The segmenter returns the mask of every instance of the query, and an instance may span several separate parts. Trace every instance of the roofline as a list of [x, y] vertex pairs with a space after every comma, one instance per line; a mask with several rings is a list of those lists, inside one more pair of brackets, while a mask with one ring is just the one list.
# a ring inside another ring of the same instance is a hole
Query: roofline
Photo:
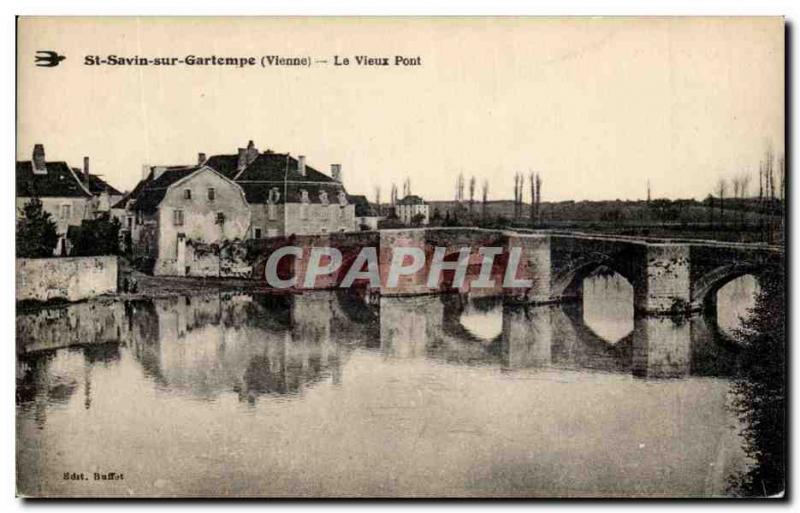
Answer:
[[310, 181], [290, 180], [285, 179], [281, 180], [236, 180], [235, 183], [241, 183], [245, 184], [252, 183], [274, 183], [281, 184], [285, 183], [310, 184], [316, 184], [337, 185], [343, 188], [343, 184], [341, 182], [333, 181], [329, 182], [321, 181]]
[[[163, 189], [164, 190], [168, 191], [172, 188], [178, 186], [191, 178], [201, 171], [207, 170], [221, 178], [225, 181], [233, 184], [240, 194], [245, 204], [248, 204], [244, 190], [234, 181], [226, 177], [222, 174], [206, 164], [203, 164], [194, 171], [183, 177], [177, 180]], [[166, 196], [166, 192], [164, 196], [155, 206], [156, 208], [160, 207]], [[163, 190], [160, 187], [158, 188], [151, 188], [148, 190]]]
[[82, 182], [77, 176], [74, 171], [74, 169], [65, 162], [66, 165], [69, 170], [70, 173], [83, 190], [91, 197], [94, 197], [94, 195]]

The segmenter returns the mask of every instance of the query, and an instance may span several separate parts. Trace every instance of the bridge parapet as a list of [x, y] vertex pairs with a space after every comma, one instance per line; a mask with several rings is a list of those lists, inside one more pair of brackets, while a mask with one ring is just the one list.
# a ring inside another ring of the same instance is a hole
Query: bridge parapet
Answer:
[[[324, 236], [290, 238], [272, 245], [272, 249], [293, 244], [300, 247], [293, 258], [286, 258], [297, 285], [292, 290], [353, 286], [344, 278], [352, 267], [363, 268], [362, 250], [369, 247], [376, 256], [379, 280], [358, 279], [355, 285], [372, 287], [384, 295], [412, 296], [453, 291], [478, 295], [501, 295], [510, 301], [537, 304], [581, 299], [583, 279], [598, 273], [616, 272], [626, 278], [634, 289], [634, 307], [638, 314], [675, 313], [696, 310], [723, 284], [742, 274], [756, 272], [768, 265], [783, 265], [783, 252], [774, 248], [758, 245], [718, 243], [645, 241], [640, 239], [581, 234], [506, 231], [463, 228], [411, 228], [370, 232], [331, 234]], [[341, 268], [309, 281], [304, 276], [313, 261], [312, 248], [325, 245], [337, 248], [341, 254]], [[487, 249], [493, 259], [493, 265], [488, 265]]]

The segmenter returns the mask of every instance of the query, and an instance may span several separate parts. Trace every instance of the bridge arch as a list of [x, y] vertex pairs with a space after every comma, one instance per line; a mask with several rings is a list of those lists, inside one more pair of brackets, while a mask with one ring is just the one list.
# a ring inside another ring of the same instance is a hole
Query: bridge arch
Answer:
[[577, 299], [581, 297], [582, 285], [583, 281], [597, 271], [604, 268], [620, 275], [636, 290], [636, 280], [634, 274], [630, 268], [630, 263], [620, 258], [615, 258], [609, 255], [601, 253], [590, 253], [576, 260], [566, 269], [555, 274], [553, 278], [551, 290], [553, 297]]
[[723, 287], [732, 281], [746, 275], [753, 275], [757, 280], [763, 272], [767, 271], [769, 266], [766, 264], [759, 264], [747, 262], [736, 263], [720, 266], [708, 272], [692, 283], [691, 291], [692, 305], [694, 309], [713, 309], [716, 304], [716, 293]]

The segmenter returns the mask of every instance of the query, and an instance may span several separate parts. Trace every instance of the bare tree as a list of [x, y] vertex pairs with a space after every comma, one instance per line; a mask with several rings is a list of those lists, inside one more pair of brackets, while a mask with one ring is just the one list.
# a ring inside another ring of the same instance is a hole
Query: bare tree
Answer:
[[536, 221], [536, 215], [535, 208], [536, 204], [535, 200], [536, 196], [535, 181], [535, 175], [531, 170], [528, 177], [529, 181], [530, 193], [531, 197], [529, 218], [533, 225]]
[[720, 206], [720, 224], [724, 224], [724, 199], [726, 191], [727, 183], [725, 178], [720, 178], [717, 183], [716, 188], [718, 193]]
[[456, 179], [455, 194], [455, 201], [458, 203], [462, 203], [464, 199], [464, 178], [463, 172], [458, 175]]
[[487, 213], [488, 190], [489, 187], [488, 180], [484, 180], [482, 187], [482, 216], [485, 220]]
[[382, 209], [381, 208], [381, 190], [380, 186], [376, 186], [374, 190], [374, 194], [375, 194], [374, 198], [375, 204], [379, 214], [379, 216]]
[[403, 196], [405, 197], [411, 195], [411, 183], [410, 178], [406, 178], [403, 185]]
[[474, 176], [472, 176], [469, 183], [469, 210], [471, 214], [473, 211], [474, 199], [476, 183], [476, 180]]
[[515, 220], [518, 216], [518, 202], [519, 190], [518, 192], [519, 186], [519, 173], [515, 173], [514, 178], [514, 212], [513, 216]]
[[398, 189], [395, 183], [392, 183], [391, 190], [391, 206], [393, 207], [397, 204], [398, 196]]
[[541, 200], [542, 178], [537, 171], [535, 179], [536, 199], [535, 197], [536, 207], [535, 211], [536, 215], [537, 223], [540, 222], [541, 216]]

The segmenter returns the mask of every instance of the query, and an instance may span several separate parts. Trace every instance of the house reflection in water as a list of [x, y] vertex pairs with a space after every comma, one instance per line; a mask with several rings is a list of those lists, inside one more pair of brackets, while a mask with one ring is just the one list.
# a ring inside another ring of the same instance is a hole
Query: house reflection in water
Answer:
[[148, 314], [135, 316], [136, 322], [143, 323], [142, 335], [131, 339], [133, 354], [162, 386], [200, 398], [210, 400], [227, 391], [235, 390], [241, 399], [252, 403], [262, 394], [300, 394], [304, 388], [330, 376], [335, 383], [341, 381], [341, 360], [346, 357], [347, 346], [335, 343], [331, 337], [332, 313], [330, 294], [308, 294], [293, 296], [260, 296], [240, 295], [155, 299]]
[[119, 361], [122, 346], [159, 390], [211, 402], [224, 393], [236, 393], [242, 402], [254, 403], [260, 395], [296, 396], [320, 381], [342, 382], [343, 366], [353, 349], [379, 350], [384, 358], [426, 358], [450, 364], [496, 366], [506, 369], [553, 367], [627, 373], [643, 378], [676, 378], [692, 375], [725, 376], [734, 368], [737, 347], [729, 343], [714, 319], [698, 316], [687, 318], [652, 317], [632, 319], [633, 329], [619, 340], [604, 340], [592, 326], [582, 304], [530, 307], [503, 306], [501, 298], [469, 298], [457, 295], [381, 298], [379, 309], [346, 292], [319, 291], [300, 295], [256, 295], [231, 293], [122, 302], [87, 303], [20, 314], [17, 318], [17, 393], [18, 403], [36, 408], [36, 404], [65, 402], [77, 390], [82, 390], [85, 408], [91, 408], [93, 367]]

